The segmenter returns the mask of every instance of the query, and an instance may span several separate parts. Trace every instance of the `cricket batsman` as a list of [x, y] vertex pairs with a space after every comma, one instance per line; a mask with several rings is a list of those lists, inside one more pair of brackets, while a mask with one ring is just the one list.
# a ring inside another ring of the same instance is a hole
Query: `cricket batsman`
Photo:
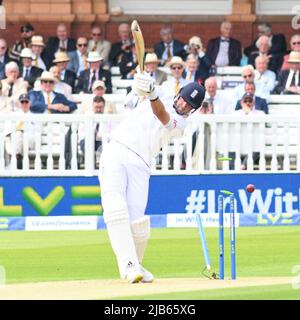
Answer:
[[137, 95], [146, 97], [113, 131], [110, 142], [105, 145], [100, 160], [99, 179], [101, 186], [102, 205], [104, 210], [103, 214], [111, 244], [116, 257], [121, 278], [126, 279], [129, 283], [150, 282], [154, 281], [154, 276], [141, 265], [150, 234], [150, 218], [145, 213], [148, 195], [151, 162], [158, 154], [161, 148], [173, 137], [180, 137], [183, 133], [187, 117], [200, 107], [204, 98], [205, 90], [202, 86], [196, 83], [190, 83], [183, 87], [174, 99], [173, 104], [164, 103], [163, 98], [159, 98], [153, 79], [147, 73], [136, 73], [134, 79], [132, 88]]

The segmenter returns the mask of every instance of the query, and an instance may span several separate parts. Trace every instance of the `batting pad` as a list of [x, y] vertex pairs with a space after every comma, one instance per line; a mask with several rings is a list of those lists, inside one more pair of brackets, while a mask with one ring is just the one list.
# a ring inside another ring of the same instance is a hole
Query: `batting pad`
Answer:
[[147, 244], [150, 237], [150, 218], [149, 216], [145, 216], [141, 218], [132, 222], [131, 224], [131, 228], [137, 254], [139, 262], [142, 263], [142, 262]]

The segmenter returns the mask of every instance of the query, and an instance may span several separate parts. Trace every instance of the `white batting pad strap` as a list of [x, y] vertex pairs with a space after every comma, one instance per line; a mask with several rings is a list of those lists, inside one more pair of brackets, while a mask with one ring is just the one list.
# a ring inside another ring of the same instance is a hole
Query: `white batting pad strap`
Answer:
[[134, 237], [137, 241], [141, 241], [148, 240], [150, 236], [150, 218], [149, 216], [145, 216], [141, 218], [132, 222], [131, 225], [132, 232]]

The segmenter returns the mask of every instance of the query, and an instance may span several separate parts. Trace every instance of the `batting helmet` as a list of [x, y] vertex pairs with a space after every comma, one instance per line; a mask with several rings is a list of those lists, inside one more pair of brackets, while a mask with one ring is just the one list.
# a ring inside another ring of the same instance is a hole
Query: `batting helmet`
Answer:
[[201, 105], [204, 99], [205, 95], [205, 91], [204, 87], [195, 82], [193, 82], [188, 84], [181, 89], [179, 93], [179, 96], [183, 98], [185, 101], [191, 105], [193, 109], [198, 109]]

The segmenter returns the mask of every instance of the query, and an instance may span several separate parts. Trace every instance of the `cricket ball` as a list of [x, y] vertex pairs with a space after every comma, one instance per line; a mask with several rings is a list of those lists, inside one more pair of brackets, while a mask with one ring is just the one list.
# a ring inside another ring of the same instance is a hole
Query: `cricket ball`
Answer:
[[248, 184], [246, 188], [246, 190], [250, 193], [251, 193], [255, 190], [255, 186], [252, 184]]

